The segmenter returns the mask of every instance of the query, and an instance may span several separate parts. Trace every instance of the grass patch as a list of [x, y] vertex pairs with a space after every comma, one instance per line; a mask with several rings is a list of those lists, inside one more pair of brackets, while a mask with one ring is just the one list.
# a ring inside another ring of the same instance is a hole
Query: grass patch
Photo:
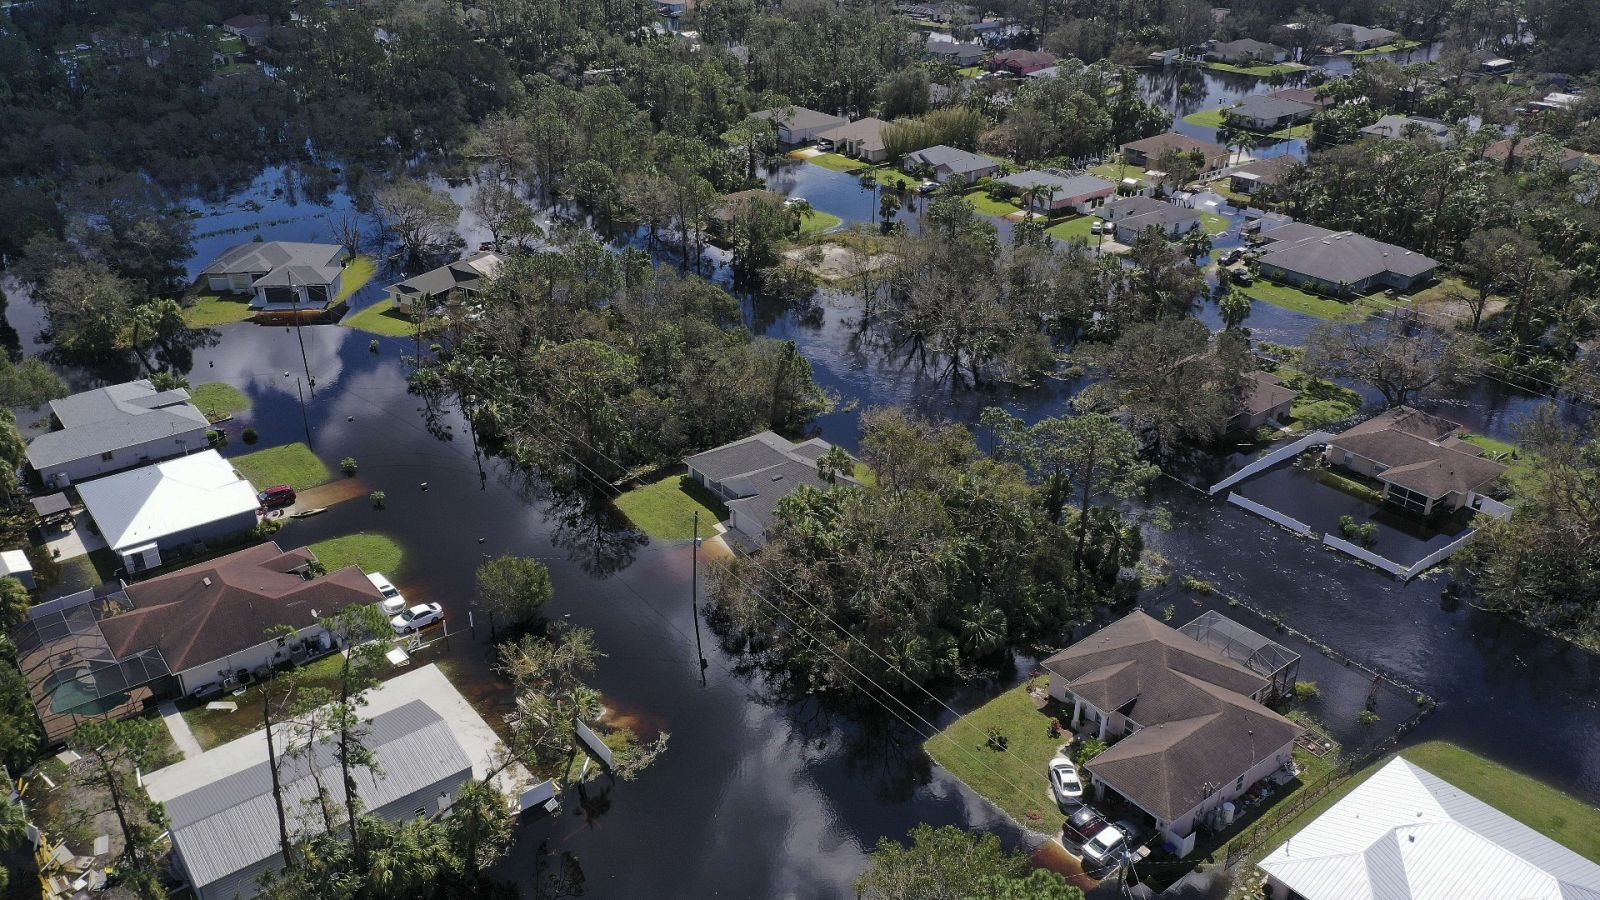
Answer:
[[1220, 62], [1205, 62], [1202, 66], [1213, 70], [1262, 77], [1267, 77], [1305, 70], [1310, 67], [1303, 64], [1287, 62], [1274, 64], [1247, 66], [1242, 66]]
[[852, 476], [863, 485], [867, 487], [872, 487], [877, 485], [878, 481], [878, 477], [874, 469], [865, 463], [858, 461], [854, 462]]
[[1360, 394], [1353, 389], [1311, 377], [1291, 367], [1280, 365], [1275, 373], [1287, 386], [1300, 393], [1290, 405], [1294, 430], [1312, 430], [1345, 420], [1359, 412], [1363, 404]]
[[900, 188], [913, 189], [920, 183], [920, 179], [914, 178], [890, 166], [879, 166], [872, 169], [872, 175], [879, 183], [892, 188]]
[[[181, 715], [202, 747], [207, 750], [249, 734], [261, 727], [262, 707], [268, 683], [251, 684], [240, 696], [223, 696], [216, 699], [238, 703], [238, 709], [231, 711], [207, 710], [203, 704], [181, 710]], [[333, 688], [337, 686], [344, 657], [339, 653], [334, 653], [316, 660], [301, 668], [298, 673], [300, 689], [318, 687]], [[281, 700], [287, 685], [286, 679], [272, 683], [277, 688], [273, 694]]]
[[392, 581], [396, 578], [404, 560], [404, 551], [396, 541], [383, 534], [362, 532], [328, 539], [308, 546], [330, 573], [351, 565], [358, 565], [366, 572], [384, 572]]
[[1099, 221], [1098, 217], [1090, 215], [1079, 215], [1046, 228], [1046, 233], [1053, 237], [1064, 241], [1075, 239], [1090, 241], [1097, 237], [1090, 232], [1094, 222]]
[[1523, 493], [1532, 477], [1534, 465], [1532, 458], [1523, 454], [1515, 444], [1479, 434], [1463, 434], [1461, 439], [1485, 450], [1486, 456], [1507, 466], [1504, 477], [1515, 493]]
[[845, 172], [853, 172], [867, 167], [866, 163], [833, 152], [826, 152], [807, 157], [806, 162], [834, 171]]
[[237, 323], [247, 320], [255, 313], [249, 306], [249, 297], [242, 295], [230, 295], [202, 294], [195, 297], [193, 304], [183, 308], [182, 315], [187, 326], [192, 329], [211, 327]]
[[1184, 122], [1201, 127], [1220, 128], [1226, 123], [1224, 113], [1226, 108], [1211, 109], [1199, 111], [1183, 117]]
[[86, 590], [114, 580], [123, 562], [114, 551], [103, 547], [89, 553], [59, 562], [59, 574], [53, 584], [46, 584], [43, 578], [38, 579], [41, 586], [76, 590]]
[[377, 272], [377, 264], [370, 256], [360, 255], [353, 258], [344, 269], [341, 278], [341, 287], [334, 300], [335, 304], [345, 301], [368, 283]]
[[801, 234], [817, 234], [839, 227], [842, 223], [842, 218], [820, 210], [811, 209], [801, 216]]
[[247, 395], [231, 385], [218, 382], [209, 382], [190, 389], [191, 400], [212, 421], [217, 421], [230, 415], [248, 409], [252, 404]]
[[327, 482], [332, 477], [329, 469], [302, 441], [290, 444], [268, 448], [232, 458], [228, 460], [258, 488], [286, 484], [299, 491]]
[[701, 535], [712, 534], [712, 525], [727, 518], [729, 514], [725, 505], [709, 491], [684, 475], [668, 477], [630, 491], [615, 500], [617, 507], [638, 527], [652, 537], [662, 540], [687, 540], [693, 537], [693, 512], [701, 511]]
[[1349, 50], [1341, 51], [1342, 55], [1364, 56], [1396, 52], [1412, 49], [1422, 45], [1420, 41], [1402, 38], [1392, 43], [1373, 48], [1361, 50]]
[[985, 73], [984, 67], [980, 65], [975, 65], [962, 68], [955, 70], [958, 76], [969, 78], [975, 78]]
[[1252, 285], [1241, 288], [1245, 294], [1253, 299], [1325, 320], [1338, 319], [1358, 310], [1363, 319], [1376, 310], [1387, 308], [1388, 304], [1374, 297], [1364, 297], [1349, 301], [1345, 301], [1319, 296], [1291, 286], [1268, 281], [1258, 277]]
[[1217, 235], [1227, 231], [1231, 224], [1228, 218], [1219, 214], [1207, 212], [1201, 212], [1200, 217], [1202, 226], [1208, 234]]
[[410, 316], [395, 306], [393, 298], [387, 298], [342, 319], [340, 324], [351, 328], [389, 337], [410, 337], [415, 333], [416, 327]]
[[1314, 129], [1312, 123], [1301, 123], [1269, 133], [1269, 137], [1280, 140], [1303, 139], [1308, 139], [1313, 136]]
[[[1060, 816], [1049, 790], [1046, 774], [1047, 765], [1067, 736], [1052, 737], [1049, 733], [1050, 715], [1036, 708], [1025, 684], [1004, 693], [961, 718], [923, 744], [927, 754], [971, 788], [1020, 822], [1048, 831], [1043, 822]], [[1006, 751], [997, 751], [988, 744], [987, 732], [994, 727], [1009, 740]]]
[[989, 196], [985, 191], [980, 190], [965, 194], [964, 199], [974, 210], [983, 215], [1003, 217], [1020, 211], [1021, 207], [1007, 200], [997, 200]]

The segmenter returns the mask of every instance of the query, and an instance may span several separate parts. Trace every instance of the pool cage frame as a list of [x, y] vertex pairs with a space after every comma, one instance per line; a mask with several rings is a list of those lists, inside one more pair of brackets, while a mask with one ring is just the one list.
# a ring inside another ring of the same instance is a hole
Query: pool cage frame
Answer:
[[1272, 703], [1291, 694], [1297, 678], [1301, 656], [1274, 641], [1215, 611], [1208, 610], [1179, 629], [1184, 634], [1267, 679], [1269, 684], [1261, 702]]
[[[133, 609], [132, 602], [119, 590], [110, 593], [88, 590], [35, 606], [14, 633], [19, 667], [27, 682], [30, 696], [49, 742], [60, 742], [85, 721], [122, 718], [140, 712], [150, 701], [166, 695], [171, 689], [172, 675], [159, 649], [152, 648], [116, 658], [99, 625], [101, 619]], [[87, 690], [85, 696], [73, 698], [71, 707], [58, 708], [57, 691], [70, 681]]]

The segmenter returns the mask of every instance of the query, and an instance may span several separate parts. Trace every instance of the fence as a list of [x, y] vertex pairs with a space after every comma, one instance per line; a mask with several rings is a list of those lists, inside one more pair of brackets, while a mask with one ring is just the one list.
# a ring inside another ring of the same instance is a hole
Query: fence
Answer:
[[1323, 544], [1369, 563], [1392, 574], [1403, 578], [1407, 577], [1407, 567], [1351, 543], [1335, 537], [1330, 534], [1325, 534], [1323, 540]]
[[1324, 431], [1315, 431], [1248, 464], [1210, 487], [1206, 493], [1213, 495], [1263, 470], [1295, 456], [1314, 444], [1327, 442], [1334, 436]]
[[1238, 494], [1230, 492], [1227, 497], [1227, 501], [1289, 529], [1303, 536], [1310, 536], [1312, 532], [1308, 525], [1253, 501]]
[[1400, 576], [1402, 580], [1410, 580], [1456, 552], [1468, 543], [1476, 534], [1475, 528], [1461, 537], [1436, 551], [1414, 564]]
[[1482, 495], [1475, 495], [1479, 511], [1494, 518], [1502, 520], [1509, 520], [1514, 510], [1512, 506]]

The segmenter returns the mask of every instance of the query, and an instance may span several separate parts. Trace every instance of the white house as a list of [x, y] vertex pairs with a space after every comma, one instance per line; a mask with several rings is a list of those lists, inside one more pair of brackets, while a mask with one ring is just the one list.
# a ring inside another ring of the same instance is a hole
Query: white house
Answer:
[[203, 549], [206, 541], [236, 536], [253, 529], [257, 522], [259, 503], [255, 487], [213, 449], [78, 484], [79, 495], [110, 548], [117, 554], [128, 572], [138, 572], [160, 566], [166, 558], [194, 549]]
[[1271, 853], [1258, 865], [1267, 875], [1267, 893], [1274, 900], [1464, 900], [1565, 900], [1600, 897], [1600, 866], [1404, 758], [1396, 757]]
[[50, 402], [52, 418], [58, 429], [35, 437], [27, 447], [28, 462], [46, 483], [57, 487], [135, 466], [206, 449], [209, 422], [182, 388], [159, 392], [149, 381], [143, 379], [71, 395]]
[[[1275, 669], [1256, 672], [1209, 644], [1136, 611], [1046, 659], [1041, 666], [1050, 673], [1049, 695], [1071, 709], [1074, 733], [1091, 732], [1111, 745], [1087, 764], [1097, 792], [1112, 791], [1128, 801], [1181, 857], [1192, 849], [1196, 827], [1226, 813], [1226, 805], [1292, 761], [1293, 742], [1303, 729], [1260, 703], [1278, 685], [1277, 676], [1299, 660], [1287, 651], [1271, 655]], [[1229, 632], [1251, 638], [1262, 647], [1278, 646], [1228, 621]]]
[[338, 245], [277, 241], [257, 242], [238, 244], [224, 252], [200, 273], [210, 289], [218, 292], [251, 294], [251, 308], [275, 311], [322, 310], [334, 303], [340, 293], [345, 265], [350, 255], [344, 247]]

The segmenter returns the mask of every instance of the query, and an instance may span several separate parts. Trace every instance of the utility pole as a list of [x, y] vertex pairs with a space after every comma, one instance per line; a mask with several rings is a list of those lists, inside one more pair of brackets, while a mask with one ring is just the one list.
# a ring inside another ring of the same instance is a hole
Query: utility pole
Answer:
[[297, 392], [305, 435], [308, 448], [314, 449], [308, 420], [301, 380], [297, 376], [296, 380]]
[[293, 299], [294, 325], [294, 331], [298, 341], [307, 383], [314, 389], [315, 381], [309, 371], [309, 366], [301, 332], [300, 301], [300, 295], [293, 282], [292, 270], [286, 274]]
[[702, 687], [706, 687], [706, 677], [705, 673], [708, 663], [704, 656], [701, 638], [700, 623], [698, 612], [698, 553], [701, 541], [698, 531], [698, 509], [693, 512], [693, 544], [691, 594], [698, 660], [702, 683]]

